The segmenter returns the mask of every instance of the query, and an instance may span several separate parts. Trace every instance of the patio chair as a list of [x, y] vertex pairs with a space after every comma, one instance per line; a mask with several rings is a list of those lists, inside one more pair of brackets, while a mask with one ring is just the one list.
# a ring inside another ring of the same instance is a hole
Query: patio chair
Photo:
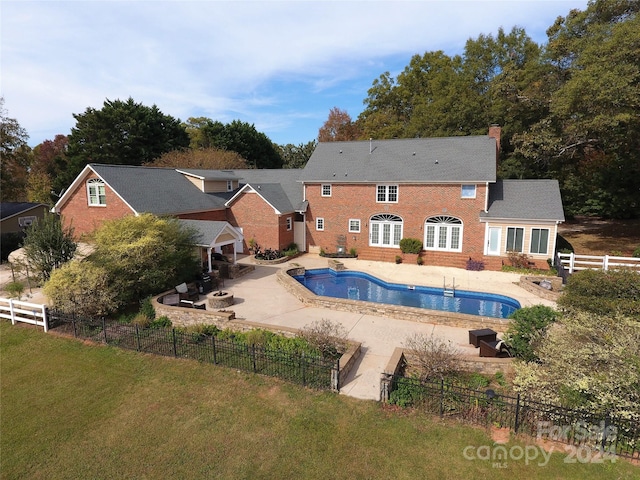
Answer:
[[512, 357], [505, 343], [501, 340], [493, 341], [489, 341], [481, 340], [479, 343], [479, 350], [480, 348], [479, 357], [488, 357], [505, 358]]
[[184, 300], [197, 301], [199, 298], [199, 294], [198, 289], [193, 287], [189, 287], [185, 282], [175, 287], [176, 292], [180, 295], [180, 300]]

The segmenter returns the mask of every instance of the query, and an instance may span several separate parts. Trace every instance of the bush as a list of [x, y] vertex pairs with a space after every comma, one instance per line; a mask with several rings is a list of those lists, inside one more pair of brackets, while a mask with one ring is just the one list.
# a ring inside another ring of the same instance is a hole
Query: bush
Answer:
[[326, 358], [338, 358], [348, 349], [347, 333], [346, 329], [340, 324], [327, 319], [322, 319], [304, 327], [299, 334], [300, 337], [306, 340], [309, 344], [317, 349]]
[[640, 246], [638, 246], [633, 252], [632, 256], [636, 258], [640, 258]]
[[530, 258], [526, 254], [514, 251], [508, 251], [508, 257], [509, 261], [512, 267], [520, 269], [530, 269]]
[[479, 260], [474, 260], [470, 257], [467, 261], [466, 266], [466, 270], [473, 271], [480, 271], [484, 270], [484, 262], [483, 262]]
[[145, 316], [151, 320], [155, 320], [156, 313], [152, 303], [152, 297], [147, 297], [141, 302], [140, 313], [145, 315]]
[[419, 383], [408, 380], [398, 379], [395, 390], [392, 391], [389, 398], [389, 402], [404, 408], [418, 405], [426, 395], [424, 390]]
[[547, 328], [550, 324], [554, 323], [559, 315], [557, 311], [549, 307], [541, 305], [530, 307], [526, 307], [515, 311], [509, 318], [512, 320], [503, 339], [508, 346], [511, 354], [527, 362], [537, 361], [539, 360], [535, 353], [535, 349], [540, 341], [543, 339]]
[[15, 282], [11, 282], [7, 284], [3, 289], [8, 293], [11, 298], [17, 298], [19, 301], [24, 291], [24, 283], [16, 281]]
[[149, 323], [149, 328], [168, 328], [172, 327], [172, 323], [170, 319], [166, 316], [161, 316], [154, 320]]
[[414, 238], [402, 238], [399, 245], [402, 253], [414, 254], [418, 254], [422, 251], [423, 247], [422, 241], [418, 239]]
[[567, 310], [581, 310], [595, 314], [604, 315], [615, 313], [634, 318], [640, 318], [640, 272], [630, 269], [618, 269], [614, 270], [585, 270], [574, 273], [569, 278], [563, 294], [558, 301], [558, 305]]
[[406, 339], [404, 346], [415, 356], [416, 362], [416, 366], [420, 371], [419, 375], [421, 379], [444, 379], [445, 377], [457, 374], [461, 369], [458, 359], [458, 351], [451, 341], [446, 341], [432, 334], [428, 336], [424, 334], [414, 334]]

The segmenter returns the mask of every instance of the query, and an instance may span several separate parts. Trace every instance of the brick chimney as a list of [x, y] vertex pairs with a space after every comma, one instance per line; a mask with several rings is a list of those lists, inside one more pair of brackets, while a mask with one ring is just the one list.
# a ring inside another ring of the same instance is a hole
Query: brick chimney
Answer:
[[491, 124], [489, 128], [489, 131], [488, 135], [490, 138], [494, 138], [496, 141], [496, 152], [498, 153], [500, 150], [501, 131], [501, 127], [497, 124]]

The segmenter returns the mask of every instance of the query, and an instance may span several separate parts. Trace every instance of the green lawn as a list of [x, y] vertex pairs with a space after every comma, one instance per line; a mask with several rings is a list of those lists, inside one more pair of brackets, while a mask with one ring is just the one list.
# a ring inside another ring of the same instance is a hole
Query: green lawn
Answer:
[[[275, 380], [197, 362], [141, 354], [112, 347], [91, 345], [4, 321], [0, 323], [0, 475], [3, 479], [34, 478], [42, 479], [187, 478], [296, 479], [300, 478], [407, 479], [429, 478], [466, 479], [482, 478], [501, 479], [528, 478], [570, 479], [639, 478], [640, 469], [620, 460], [613, 464], [566, 464], [563, 455], [554, 454], [546, 467], [538, 466], [539, 461], [507, 460], [506, 468], [496, 468], [490, 460], [467, 460], [463, 454], [465, 447], [494, 446], [485, 430], [446, 422], [421, 414], [394, 411], [372, 401], [361, 401], [336, 394], [312, 391]], [[525, 445], [511, 442], [507, 448]]]

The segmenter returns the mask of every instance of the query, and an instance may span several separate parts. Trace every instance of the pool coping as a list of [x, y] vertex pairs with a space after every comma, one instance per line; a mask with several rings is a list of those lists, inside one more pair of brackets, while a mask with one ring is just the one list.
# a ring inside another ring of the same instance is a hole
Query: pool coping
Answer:
[[305, 287], [293, 277], [299, 275], [304, 275], [306, 268], [298, 264], [291, 264], [278, 271], [277, 280], [286, 290], [305, 305], [330, 309], [337, 309], [343, 311], [380, 316], [423, 323], [436, 324], [468, 329], [491, 328], [499, 332], [504, 332], [511, 321], [507, 319], [433, 310], [423, 308], [403, 306], [321, 296], [315, 294]]

